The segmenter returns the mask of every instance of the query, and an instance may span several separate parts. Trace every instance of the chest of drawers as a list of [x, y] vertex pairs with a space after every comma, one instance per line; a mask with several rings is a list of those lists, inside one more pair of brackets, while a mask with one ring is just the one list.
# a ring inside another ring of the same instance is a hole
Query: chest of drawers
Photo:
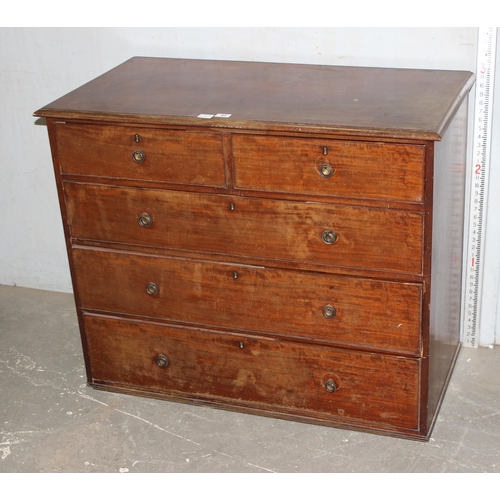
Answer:
[[467, 71], [434, 71], [146, 58], [134, 58], [34, 113], [47, 121], [89, 383], [97, 388], [288, 419], [423, 440], [428, 440], [460, 346], [459, 335], [467, 96], [475, 78]]

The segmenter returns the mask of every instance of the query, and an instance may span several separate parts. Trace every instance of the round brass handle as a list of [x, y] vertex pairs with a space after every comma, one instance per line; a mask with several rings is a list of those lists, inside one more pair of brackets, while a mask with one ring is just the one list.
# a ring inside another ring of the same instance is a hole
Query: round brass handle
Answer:
[[322, 312], [323, 312], [324, 317], [328, 319], [334, 318], [336, 315], [336, 310], [333, 306], [329, 305], [328, 305], [324, 307]]
[[335, 232], [331, 231], [324, 231], [322, 234], [322, 241], [326, 244], [332, 244], [336, 242], [338, 238], [337, 234]]
[[137, 150], [133, 152], [132, 157], [135, 162], [140, 163], [144, 162], [145, 158], [145, 153], [139, 150]]
[[325, 163], [321, 165], [319, 171], [322, 177], [327, 178], [331, 177], [333, 175], [334, 171], [334, 170], [331, 165]]
[[163, 355], [158, 355], [156, 358], [156, 362], [159, 367], [164, 367], [168, 366], [169, 362], [169, 358]]
[[159, 287], [154, 283], [151, 282], [146, 285], [146, 293], [150, 295], [155, 295], [159, 293]]
[[338, 388], [334, 381], [332, 380], [328, 380], [325, 384], [325, 386], [324, 386], [327, 392], [332, 393], [336, 392]]
[[138, 224], [143, 227], [149, 227], [151, 226], [153, 221], [151, 216], [149, 214], [145, 213], [141, 214], [138, 219]]

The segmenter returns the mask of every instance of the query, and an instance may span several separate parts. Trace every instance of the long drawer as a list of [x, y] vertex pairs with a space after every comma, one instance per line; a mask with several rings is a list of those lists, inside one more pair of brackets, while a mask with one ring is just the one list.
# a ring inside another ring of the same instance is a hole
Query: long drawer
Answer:
[[60, 168], [63, 173], [105, 177], [122, 178], [221, 187], [226, 187], [224, 159], [221, 133], [165, 130], [136, 127], [56, 124], [57, 146]]
[[413, 274], [422, 274], [423, 236], [423, 213], [352, 206], [237, 197], [209, 194], [65, 183], [64, 186], [70, 230], [73, 238], [234, 255], [283, 260], [305, 263], [401, 272]]
[[273, 192], [338, 196], [353, 198], [419, 202], [424, 201], [424, 171], [425, 149], [422, 145], [391, 144], [323, 139], [314, 139], [238, 134], [232, 136], [233, 162], [235, 173], [235, 187], [243, 189]]
[[327, 274], [286, 270], [135, 254], [82, 247], [73, 248], [73, 265], [82, 309], [133, 315], [191, 324], [269, 333], [323, 341], [333, 344], [363, 347], [419, 355], [421, 347], [421, 317], [422, 286], [418, 284], [400, 283]]
[[351, 351], [235, 334], [193, 330], [100, 316], [85, 315], [85, 335], [91, 362], [91, 379], [94, 384], [120, 387], [182, 397], [188, 399], [217, 401], [236, 406], [241, 405], [331, 420], [373, 422], [382, 427], [417, 429], [419, 424], [418, 411], [420, 361], [416, 359]]

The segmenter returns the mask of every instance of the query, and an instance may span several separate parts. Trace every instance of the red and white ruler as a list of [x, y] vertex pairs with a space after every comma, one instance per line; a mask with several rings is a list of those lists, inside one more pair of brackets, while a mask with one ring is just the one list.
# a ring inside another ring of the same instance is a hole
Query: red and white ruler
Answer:
[[462, 341], [464, 346], [473, 347], [478, 347], [481, 310], [481, 298], [484, 267], [483, 262], [485, 238], [486, 218], [491, 146], [490, 142], [492, 115], [491, 117], [494, 82], [495, 59], [497, 28], [479, 28], [478, 38], [477, 62], [475, 96], [474, 121], [472, 143], [473, 150], [472, 157], [472, 168], [470, 172], [469, 213], [469, 222], [467, 239], [465, 274], [465, 283]]

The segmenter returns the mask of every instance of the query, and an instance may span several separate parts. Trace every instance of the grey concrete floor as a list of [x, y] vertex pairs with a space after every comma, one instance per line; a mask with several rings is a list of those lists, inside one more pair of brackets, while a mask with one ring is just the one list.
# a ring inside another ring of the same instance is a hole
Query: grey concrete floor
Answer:
[[45, 472], [115, 472], [240, 473], [297, 472], [301, 473], [378, 472], [500, 472], [500, 349], [462, 349], [461, 353], [430, 442], [424, 443], [255, 416], [94, 390], [86, 385], [73, 295], [0, 285], [0, 473]]

